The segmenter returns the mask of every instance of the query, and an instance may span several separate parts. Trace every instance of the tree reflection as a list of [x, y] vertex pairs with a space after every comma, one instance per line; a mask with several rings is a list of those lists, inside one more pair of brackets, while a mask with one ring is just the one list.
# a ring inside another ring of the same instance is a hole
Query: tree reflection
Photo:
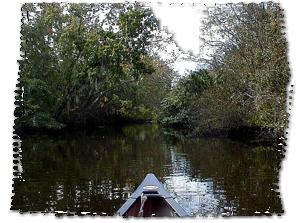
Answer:
[[275, 213], [282, 213], [281, 201], [276, 191], [278, 179], [278, 165], [281, 159], [280, 153], [274, 148], [249, 146], [223, 139], [208, 139], [190, 140], [183, 137], [175, 138], [167, 137], [164, 130], [155, 125], [131, 125], [120, 128], [101, 128], [94, 132], [68, 133], [54, 137], [37, 135], [33, 137], [23, 139], [22, 150], [23, 175], [21, 179], [16, 179], [14, 184], [15, 192], [12, 203], [12, 210], [31, 211], [54, 211], [87, 212], [111, 215], [122, 205], [142, 180], [147, 173], [154, 172], [185, 209], [198, 215], [215, 216], [223, 213], [227, 215], [254, 215], [255, 211]]

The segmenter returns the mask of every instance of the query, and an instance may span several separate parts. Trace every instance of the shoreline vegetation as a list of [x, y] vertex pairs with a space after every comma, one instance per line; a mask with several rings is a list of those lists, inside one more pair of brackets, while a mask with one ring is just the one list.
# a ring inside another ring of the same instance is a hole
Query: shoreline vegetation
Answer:
[[196, 61], [198, 69], [179, 75], [171, 67], [172, 62], [178, 58], [174, 57], [167, 60], [162, 59], [159, 53], [173, 42], [172, 36], [161, 28], [150, 7], [137, 3], [113, 4], [60, 4], [56, 3], [24, 4], [22, 8], [23, 17], [21, 50], [25, 53], [20, 62], [20, 76], [15, 105], [15, 133], [21, 135], [27, 132], [57, 132], [66, 129], [90, 128], [95, 126], [153, 122], [163, 126], [181, 130], [191, 137], [227, 137], [252, 143], [277, 144], [284, 135], [288, 122], [288, 113], [286, 112], [287, 86], [290, 76], [287, 55], [287, 45], [283, 28], [283, 15], [282, 10], [277, 3], [268, 2], [257, 4], [233, 4], [219, 5], [208, 9], [209, 15], [205, 18], [202, 28], [203, 45], [200, 57], [191, 59]]

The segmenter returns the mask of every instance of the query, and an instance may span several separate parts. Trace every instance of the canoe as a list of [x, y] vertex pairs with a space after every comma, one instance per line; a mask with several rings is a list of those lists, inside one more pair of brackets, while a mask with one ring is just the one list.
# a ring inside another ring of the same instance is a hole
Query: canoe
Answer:
[[127, 217], [133, 216], [134, 217], [174, 217], [172, 216], [181, 217], [186, 217], [190, 216], [174, 199], [171, 194], [168, 193], [163, 186], [159, 181], [154, 174], [150, 173], [151, 174], [147, 174], [145, 178], [134, 192], [128, 199], [120, 208], [116, 213], [116, 215]]

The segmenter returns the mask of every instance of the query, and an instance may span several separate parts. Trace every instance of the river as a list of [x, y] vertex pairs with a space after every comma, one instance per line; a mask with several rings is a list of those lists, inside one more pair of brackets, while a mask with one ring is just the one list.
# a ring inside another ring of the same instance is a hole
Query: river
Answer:
[[173, 131], [151, 124], [143, 125], [127, 125], [119, 128], [101, 127], [94, 131], [66, 132], [57, 136], [36, 135], [22, 138], [22, 178], [15, 179], [14, 186], [14, 195], [11, 209], [23, 212], [32, 211], [42, 212], [65, 211], [78, 213], [85, 212], [101, 215], [113, 215], [139, 184], [147, 173], [153, 172], [166, 188], [187, 211], [197, 216], [268, 215], [275, 213], [280, 215], [283, 209], [278, 188], [279, 168], [282, 157], [281, 149], [272, 147], [248, 145], [226, 139], [189, 139]]

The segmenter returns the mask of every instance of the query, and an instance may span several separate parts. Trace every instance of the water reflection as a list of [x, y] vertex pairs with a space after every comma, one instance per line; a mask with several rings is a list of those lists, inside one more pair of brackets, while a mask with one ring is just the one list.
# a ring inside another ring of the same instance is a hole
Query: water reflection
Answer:
[[156, 125], [130, 125], [119, 129], [101, 128], [94, 132], [66, 133], [57, 137], [37, 136], [23, 138], [23, 178], [15, 181], [15, 194], [12, 204], [12, 209], [23, 211], [49, 211], [90, 212], [102, 215], [113, 215], [117, 210], [131, 194], [147, 173], [154, 172], [164, 184], [167, 189], [175, 196], [177, 201], [188, 211], [200, 216], [235, 215], [252, 215], [256, 212], [281, 213], [282, 207], [277, 188], [279, 164], [281, 160], [281, 154], [276, 148], [266, 147], [253, 147], [223, 139], [206, 139], [192, 140], [173, 136]]
[[165, 184], [170, 192], [175, 195], [177, 201], [185, 208], [187, 212], [198, 215], [202, 215], [213, 216], [219, 213], [219, 200], [224, 198], [219, 196], [224, 194], [222, 193], [216, 194], [214, 190], [213, 183], [213, 179], [201, 179], [197, 177], [192, 177], [190, 172], [192, 168], [190, 162], [188, 158], [188, 154], [177, 153], [176, 148], [173, 147], [170, 149], [171, 153], [171, 165], [167, 169], [168, 171], [167, 176], [164, 176]]

